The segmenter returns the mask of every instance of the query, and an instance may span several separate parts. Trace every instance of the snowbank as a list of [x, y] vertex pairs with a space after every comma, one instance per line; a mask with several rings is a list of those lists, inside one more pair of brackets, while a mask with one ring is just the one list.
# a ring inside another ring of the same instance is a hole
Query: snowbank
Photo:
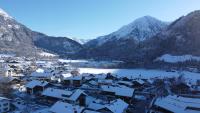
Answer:
[[115, 74], [119, 77], [137, 78], [141, 78], [148, 79], [157, 77], [159, 78], [172, 77], [176, 77], [180, 75], [181, 74], [183, 74], [186, 79], [191, 82], [196, 82], [197, 79], [200, 79], [200, 73], [195, 73], [186, 71], [182, 71], [181, 73], [177, 71], [175, 72], [167, 72], [163, 70], [155, 70], [151, 69], [153, 70], [141, 69], [105, 69], [89, 68], [79, 68], [81, 74], [84, 73], [98, 74], [105, 73], [110, 73]]
[[189, 61], [193, 60], [198, 61], [200, 61], [200, 57], [191, 55], [185, 55], [179, 56], [175, 56], [168, 54], [164, 54], [166, 55], [162, 55], [162, 56], [157, 58], [155, 61], [162, 61], [170, 63], [175, 63]]
[[51, 53], [43, 52], [39, 53], [40, 56], [49, 57], [55, 57], [56, 55]]

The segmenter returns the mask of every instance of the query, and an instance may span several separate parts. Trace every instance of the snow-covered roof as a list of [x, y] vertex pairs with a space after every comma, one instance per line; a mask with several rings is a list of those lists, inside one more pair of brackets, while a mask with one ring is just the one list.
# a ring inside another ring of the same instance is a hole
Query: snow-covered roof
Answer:
[[107, 83], [112, 84], [113, 82], [113, 80], [102, 79], [98, 79], [98, 83]]
[[42, 95], [56, 98], [63, 99], [68, 99], [68, 97], [72, 95], [73, 92], [71, 91], [64, 90], [62, 89], [48, 88], [47, 89], [43, 91]]
[[92, 85], [98, 85], [98, 83], [96, 81], [92, 80], [88, 82]]
[[107, 107], [105, 108], [107, 108], [114, 113], [123, 113], [126, 108], [127, 110], [128, 104], [127, 103], [120, 99], [118, 99], [113, 101], [109, 104], [105, 106]]
[[5, 100], [11, 100], [5, 97], [0, 97], [0, 101]]
[[0, 59], [0, 63], [6, 62], [5, 61], [5, 60]]
[[49, 72], [49, 70], [44, 70], [40, 68], [35, 71], [36, 72], [31, 73], [31, 75], [29, 76], [36, 77], [49, 77], [53, 76], [53, 73]]
[[175, 96], [170, 95], [164, 98], [160, 98], [156, 99], [155, 103], [153, 104], [155, 105], [163, 108], [176, 113], [196, 113], [200, 111], [197, 111], [193, 109], [194, 110], [187, 108], [190, 107], [200, 109], [200, 99], [198, 98], [193, 98], [185, 97], [174, 95]]
[[83, 113], [101, 113], [96, 111], [90, 110], [84, 110]]
[[97, 110], [101, 109], [105, 107], [105, 105], [103, 104], [92, 102], [88, 105], [88, 108], [95, 110]]
[[103, 91], [112, 92], [116, 93], [114, 94], [120, 96], [132, 97], [134, 92], [134, 89], [132, 88], [127, 87], [122, 85], [118, 86], [114, 86], [102, 85], [101, 87]]
[[49, 84], [47, 83], [49, 82], [45, 81], [33, 80], [29, 82], [26, 84], [26, 87], [30, 88], [34, 88], [36, 86], [42, 86], [43, 87]]
[[70, 76], [72, 77], [63, 78], [66, 80], [82, 80], [84, 78], [81, 76]]
[[[49, 108], [44, 108], [40, 109], [29, 113], [50, 113], [49, 110]], [[21, 113], [21, 111], [17, 112], [14, 113]]]
[[71, 77], [73, 75], [70, 73], [64, 73], [61, 75], [65, 78]]
[[46, 64], [48, 62], [44, 61], [39, 61], [41, 60], [37, 61], [36, 60], [36, 64]]
[[44, 73], [44, 69], [39, 68], [35, 71], [39, 73]]
[[79, 107], [81, 106], [74, 105], [67, 103], [59, 101], [55, 103], [49, 110], [50, 112], [57, 113], [75, 113], [75, 110], [77, 113], [81, 113], [83, 111], [84, 107]]
[[86, 95], [83, 90], [78, 89], [70, 96], [69, 100], [76, 101], [79, 97], [81, 94]]
[[139, 79], [135, 80], [133, 80], [139, 83], [140, 84], [144, 84], [145, 82], [143, 80]]
[[118, 81], [119, 84], [123, 84], [131, 86], [133, 85], [133, 83], [128, 81]]
[[89, 104], [88, 108], [95, 110], [99, 110], [105, 108], [106, 108], [113, 112], [114, 113], [123, 113], [123, 112], [128, 106], [128, 104], [122, 100], [121, 99], [117, 99], [115, 100], [114, 100], [109, 103], [103, 104], [101, 103], [97, 103], [93, 102]]

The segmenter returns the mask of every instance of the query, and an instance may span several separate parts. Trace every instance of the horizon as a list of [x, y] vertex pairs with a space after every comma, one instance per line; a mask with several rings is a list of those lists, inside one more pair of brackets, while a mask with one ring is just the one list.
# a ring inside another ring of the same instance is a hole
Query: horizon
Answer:
[[128, 24], [132, 22], [136, 19], [145, 16], [151, 16], [165, 22], [171, 22], [177, 19], [182, 16], [184, 16], [191, 12], [200, 9], [197, 4], [200, 4], [200, 1], [194, 0], [192, 3], [188, 0], [171, 0], [166, 2], [162, 2], [157, 0], [146, 1], [142, 0], [138, 2], [127, 0], [127, 2], [121, 1], [123, 0], [113, 1], [114, 0], [108, 1], [104, 0], [98, 1], [87, 0], [83, 2], [84, 1], [66, 1], [62, 0], [58, 1], [51, 1], [45, 0], [41, 1], [37, 0], [31, 0], [27, 1], [23, 0], [16, 0], [11, 2], [5, 1], [0, 1], [0, 8], [1, 8], [16, 20], [34, 31], [40, 32], [50, 36], [58, 36], [71, 38], [84, 39], [93, 39], [113, 32], [117, 30], [123, 26]]

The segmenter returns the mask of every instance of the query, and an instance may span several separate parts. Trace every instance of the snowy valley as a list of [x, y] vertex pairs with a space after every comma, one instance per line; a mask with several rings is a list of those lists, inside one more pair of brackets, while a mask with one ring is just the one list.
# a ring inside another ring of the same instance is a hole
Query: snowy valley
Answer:
[[98, 37], [91, 40], [84, 40], [77, 38], [57, 37], [51, 36], [31, 30], [24, 25], [18, 22], [4, 11], [0, 8], [0, 113], [200, 113], [200, 50], [200, 31], [200, 11], [195, 11], [172, 22], [165, 22], [150, 16], [144, 16], [133, 21], [133, 22], [122, 27], [118, 30], [107, 35]]

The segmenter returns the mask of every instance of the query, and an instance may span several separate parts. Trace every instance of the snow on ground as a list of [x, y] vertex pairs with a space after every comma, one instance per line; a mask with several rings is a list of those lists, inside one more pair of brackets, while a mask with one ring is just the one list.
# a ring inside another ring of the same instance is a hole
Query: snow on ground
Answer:
[[86, 60], [72, 60], [64, 59], [60, 59], [57, 61], [64, 63], [85, 63], [89, 61]]
[[73, 66], [78, 67], [96, 67], [94, 68], [100, 67], [107, 68], [111, 67], [115, 67], [119, 64], [124, 62], [122, 61], [114, 61], [116, 60], [110, 61], [102, 61], [88, 60], [76, 60], [64, 59], [60, 59], [57, 61], [64, 63], [69, 63]]
[[0, 58], [7, 57], [14, 57], [16, 55], [12, 54], [0, 54]]
[[46, 52], [43, 52], [39, 53], [39, 55], [47, 57], [55, 57], [57, 55], [50, 53]]
[[181, 74], [183, 74], [186, 79], [191, 82], [196, 82], [197, 78], [198, 79], [200, 80], [200, 73], [195, 73], [186, 71], [178, 72], [179, 71], [173, 72], [167, 72], [163, 70], [158, 70], [154, 69], [150, 70], [144, 69], [105, 69], [89, 68], [79, 68], [81, 74], [84, 73], [90, 73], [94, 74], [109, 73], [115, 74], [119, 77], [137, 78], [143, 78], [148, 79], [157, 77], [161, 78], [170, 77], [176, 77], [180, 75]]
[[162, 56], [157, 58], [155, 61], [162, 61], [166, 62], [171, 63], [183, 62], [193, 60], [200, 61], [200, 57], [196, 56], [189, 55], [175, 56], [168, 54], [164, 54], [166, 55], [162, 55]]
[[8, 18], [13, 18], [11, 16], [7, 14], [4, 10], [0, 8], [0, 15], [5, 17]]

